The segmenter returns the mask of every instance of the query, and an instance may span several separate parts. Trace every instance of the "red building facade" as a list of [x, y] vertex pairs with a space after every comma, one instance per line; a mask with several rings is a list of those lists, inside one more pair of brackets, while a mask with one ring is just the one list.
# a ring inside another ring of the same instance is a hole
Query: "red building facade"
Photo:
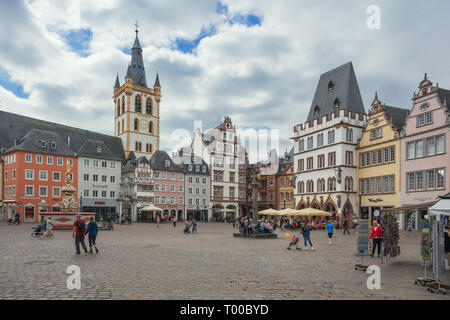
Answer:
[[21, 221], [40, 221], [40, 212], [59, 211], [61, 201], [63, 196], [62, 189], [65, 183], [65, 173], [69, 164], [73, 175], [73, 185], [77, 187], [78, 163], [74, 152], [69, 149], [62, 139], [54, 133], [41, 130], [32, 130], [16, 145], [3, 153], [2, 157], [4, 162], [3, 179], [3, 206], [8, 219], [19, 213]]

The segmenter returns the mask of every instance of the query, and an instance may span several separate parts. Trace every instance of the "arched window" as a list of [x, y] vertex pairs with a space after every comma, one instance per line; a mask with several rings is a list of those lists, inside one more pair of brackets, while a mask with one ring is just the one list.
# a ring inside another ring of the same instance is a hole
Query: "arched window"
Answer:
[[123, 96], [122, 99], [122, 114], [125, 113], [125, 101]]
[[146, 103], [146, 114], [152, 115], [153, 113], [152, 103], [151, 98], [147, 98]]
[[135, 112], [137, 112], [141, 113], [142, 111], [142, 100], [140, 95], [136, 95], [135, 100]]
[[282, 192], [280, 196], [282, 202], [283, 200], [284, 202], [284, 195]]
[[284, 187], [284, 179], [281, 179], [281, 187]]
[[290, 195], [291, 195], [291, 201], [295, 200], [294, 199], [294, 195], [292, 191]]
[[120, 129], [121, 127], [120, 126], [120, 122], [118, 122], [118, 131], [117, 131], [119, 135], [121, 133]]
[[153, 123], [151, 120], [149, 123], [149, 133], [153, 133]]
[[304, 150], [304, 140], [303, 139], [299, 141], [299, 152], [305, 151]]
[[302, 181], [298, 183], [298, 192], [299, 194], [303, 194], [305, 190], [304, 182]]
[[328, 191], [332, 192], [335, 191], [336, 191], [336, 178], [329, 178], [328, 181]]
[[330, 130], [328, 133], [328, 144], [331, 144], [335, 142], [335, 132], [334, 130]]
[[137, 131], [139, 127], [139, 120], [138, 119], [134, 119], [134, 130]]
[[346, 132], [346, 141], [349, 142], [353, 142], [353, 130], [350, 128], [351, 129], [347, 129]]
[[289, 187], [289, 178], [286, 178], [285, 182], [285, 186], [288, 187]]
[[117, 102], [117, 116], [120, 116], [121, 115], [120, 110], [121, 112], [120, 105], [120, 98]]
[[125, 131], [124, 120], [123, 118], [122, 121], [122, 132]]

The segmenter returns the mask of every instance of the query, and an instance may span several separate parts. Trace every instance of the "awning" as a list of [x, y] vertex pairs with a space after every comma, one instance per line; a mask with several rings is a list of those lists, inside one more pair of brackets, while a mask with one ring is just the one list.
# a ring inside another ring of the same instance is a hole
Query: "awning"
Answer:
[[324, 211], [312, 208], [306, 208], [301, 210], [300, 211], [299, 209], [297, 214], [293, 214], [293, 215], [304, 216], [324, 216], [331, 217], [332, 215], [331, 213]]
[[269, 216], [274, 215], [278, 215], [279, 211], [275, 210], [271, 208], [269, 209], [268, 209], [261, 211], [258, 212], [259, 215], [267, 215]]
[[152, 205], [144, 207], [140, 209], [138, 210], [140, 211], [161, 211], [163, 210], [159, 208], [154, 206], [155, 205]]
[[386, 212], [397, 212], [412, 211], [422, 209], [427, 209], [435, 205], [438, 201], [432, 201], [434, 202], [430, 202], [412, 205], [408, 205], [400, 207], [383, 209], [382, 208], [381, 213]]
[[439, 215], [450, 216], [450, 199], [444, 198], [443, 198], [440, 200], [433, 206], [429, 209], [430, 213], [430, 215]]

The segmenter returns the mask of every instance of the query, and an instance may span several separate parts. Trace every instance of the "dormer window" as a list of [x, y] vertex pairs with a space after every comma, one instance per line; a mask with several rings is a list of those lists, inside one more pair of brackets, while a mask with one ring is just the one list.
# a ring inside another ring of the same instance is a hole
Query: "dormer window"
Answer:
[[317, 104], [314, 109], [314, 115], [319, 115], [320, 109], [320, 108]]
[[337, 98], [336, 98], [334, 102], [334, 108], [339, 108], [341, 104], [340, 100]]
[[97, 153], [101, 153], [102, 152], [102, 148], [101, 147], [97, 147], [96, 150]]
[[427, 103], [423, 103], [425, 104], [421, 105], [420, 110], [423, 111], [427, 110], [429, 108], [429, 104]]
[[42, 140], [40, 142], [41, 148], [46, 148], [46, 141]]
[[170, 162], [171, 161], [167, 160], [165, 162], [165, 167], [170, 167]]
[[189, 165], [188, 167], [188, 171], [192, 171], [192, 165]]
[[51, 149], [55, 150], [56, 148], [56, 142], [52, 141], [50, 146], [51, 148]]
[[328, 85], [328, 91], [330, 91], [334, 90], [335, 85], [331, 80]]
[[426, 95], [428, 92], [428, 91], [426, 88], [422, 90], [422, 95]]

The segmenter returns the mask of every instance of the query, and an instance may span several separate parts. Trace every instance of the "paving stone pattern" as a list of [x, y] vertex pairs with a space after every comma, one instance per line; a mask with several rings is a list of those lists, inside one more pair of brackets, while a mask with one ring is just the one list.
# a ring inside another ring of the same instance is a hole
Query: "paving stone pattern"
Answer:
[[[402, 232], [400, 242], [402, 255], [390, 264], [381, 264], [380, 260], [373, 258], [365, 258], [365, 263], [379, 265], [381, 269], [382, 290], [368, 290], [366, 283], [368, 276], [365, 272], [354, 270], [354, 264], [360, 262], [360, 258], [355, 257], [356, 239], [353, 229], [351, 236], [344, 236], [338, 229], [330, 247], [326, 231], [313, 231], [311, 237], [316, 251], [287, 251], [288, 240], [284, 238], [284, 232], [279, 231], [278, 238], [264, 240], [233, 238], [233, 226], [220, 223], [198, 224], [198, 234], [183, 234], [183, 225], [162, 224], [158, 229], [155, 224], [116, 225], [114, 231], [100, 231], [98, 238], [100, 254], [76, 256], [74, 243], [71, 231], [56, 231], [54, 239], [46, 240], [30, 237], [32, 224], [19, 225], [0, 225], [0, 299], [257, 299], [293, 300], [308, 299], [450, 299], [450, 296], [429, 293], [426, 289], [415, 285], [414, 280], [424, 274], [420, 258], [419, 236]], [[81, 290], [69, 290], [66, 285], [68, 276], [65, 272], [69, 265], [78, 265], [81, 269]], [[443, 276], [443, 281], [450, 284], [450, 271]]]

